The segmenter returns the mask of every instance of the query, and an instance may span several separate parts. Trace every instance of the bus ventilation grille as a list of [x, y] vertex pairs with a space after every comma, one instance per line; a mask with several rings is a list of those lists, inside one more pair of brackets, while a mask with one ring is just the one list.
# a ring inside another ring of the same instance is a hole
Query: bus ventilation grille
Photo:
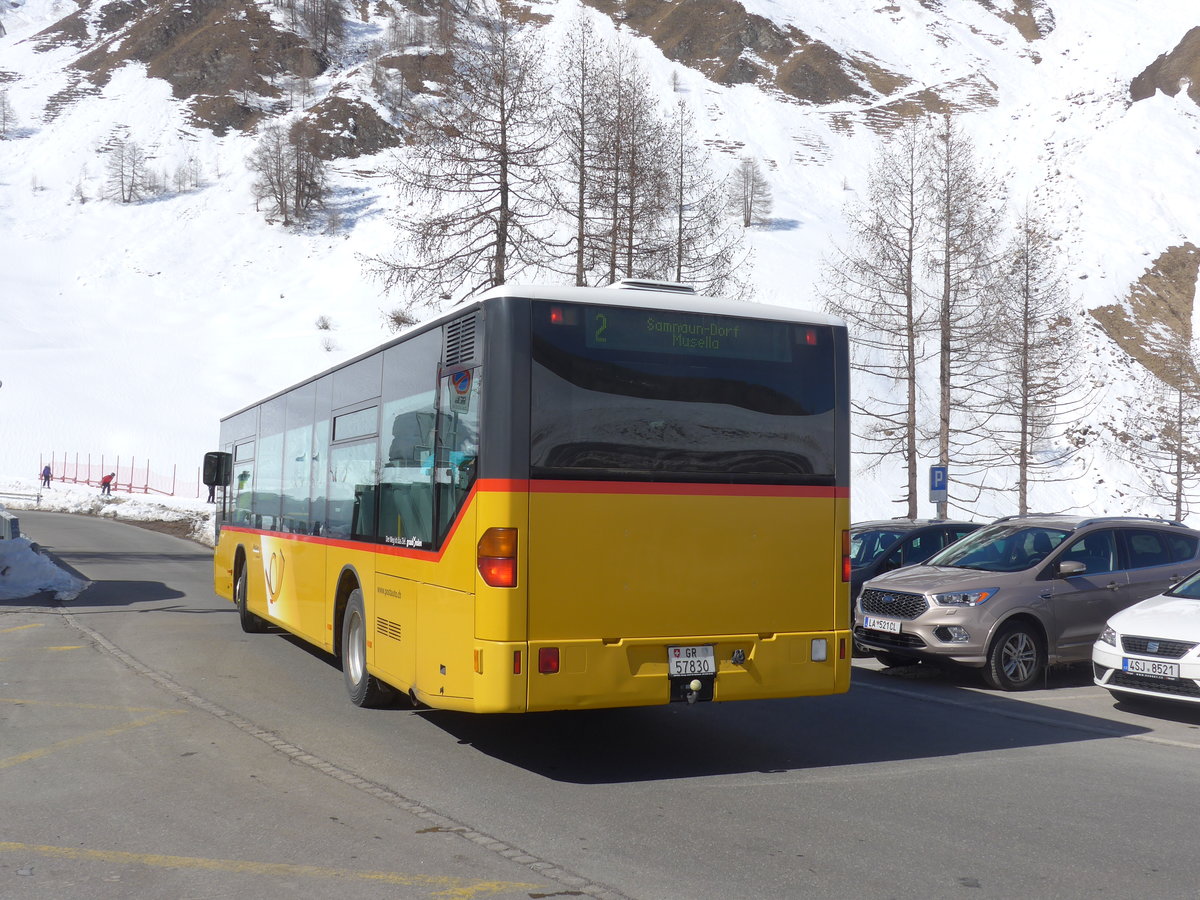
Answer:
[[476, 337], [476, 314], [472, 314], [452, 321], [446, 324], [444, 333], [443, 366], [463, 365], [473, 361], [475, 357]]
[[378, 635], [389, 637], [397, 641], [402, 641], [402, 631], [400, 623], [377, 617], [376, 622]]

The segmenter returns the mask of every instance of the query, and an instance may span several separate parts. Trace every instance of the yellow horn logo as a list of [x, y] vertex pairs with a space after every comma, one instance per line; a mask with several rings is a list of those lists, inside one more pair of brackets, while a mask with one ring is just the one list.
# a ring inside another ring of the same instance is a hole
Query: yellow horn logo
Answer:
[[285, 567], [285, 561], [281, 550], [273, 550], [264, 571], [268, 603], [272, 604], [276, 602], [283, 587], [283, 583]]

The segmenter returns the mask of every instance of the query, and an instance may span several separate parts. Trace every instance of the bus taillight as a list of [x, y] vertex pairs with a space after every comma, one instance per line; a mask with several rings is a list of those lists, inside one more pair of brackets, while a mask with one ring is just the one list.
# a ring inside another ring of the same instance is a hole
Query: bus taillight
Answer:
[[542, 674], [554, 674], [559, 671], [560, 659], [559, 648], [555, 647], [543, 647], [538, 649], [538, 671]]
[[841, 578], [843, 582], [850, 582], [852, 575], [851, 571], [852, 567], [851, 552], [851, 543], [849, 530], [843, 529], [841, 535]]
[[517, 579], [517, 530], [513, 528], [489, 528], [482, 536], [477, 547], [477, 567], [485, 583], [494, 587], [515, 587]]

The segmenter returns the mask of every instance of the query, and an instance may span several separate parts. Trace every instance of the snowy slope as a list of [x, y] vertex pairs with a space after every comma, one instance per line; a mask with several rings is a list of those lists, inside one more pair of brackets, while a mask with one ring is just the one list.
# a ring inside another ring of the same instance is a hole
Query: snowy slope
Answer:
[[[310, 374], [370, 348], [388, 338], [381, 316], [396, 303], [364, 278], [358, 256], [385, 252], [391, 244], [388, 185], [369, 170], [387, 165], [386, 155], [336, 165], [340, 229], [286, 231], [254, 210], [245, 162], [254, 138], [234, 133], [222, 138], [189, 125], [166, 83], [147, 78], [141, 66], [126, 66], [100, 93], [64, 108], [47, 122], [47, 101], [69, 83], [63, 67], [75, 50], [38, 51], [30, 36], [74, 8], [61, 0], [30, 0], [5, 13], [0, 63], [18, 126], [0, 152], [0, 477], [32, 479], [51, 453], [147, 461], [157, 473], [178, 466], [193, 483], [201, 454], [215, 445], [219, 417]], [[965, 119], [980, 152], [1005, 179], [1011, 202], [1040, 201], [1061, 233], [1081, 311], [1118, 301], [1160, 251], [1199, 235], [1200, 109], [1182, 93], [1129, 104], [1128, 82], [1200, 20], [1194, 0], [1157, 0], [1153, 15], [1127, 0], [1051, 0], [1055, 28], [1033, 44], [977, 1], [947, 0], [936, 13], [915, 0], [880, 4], [866, 0], [744, 0], [748, 10], [911, 78], [911, 89], [961, 84], [964, 98], [977, 88], [981, 74], [994, 85], [995, 106], [978, 106]], [[809, 107], [749, 86], [722, 87], [663, 57], [648, 39], [636, 39], [643, 62], [667, 98], [673, 71], [707, 138], [765, 161], [774, 192], [773, 226], [752, 229], [757, 297], [772, 304], [811, 306], [822, 259], [845, 237], [844, 204], [855, 197], [879, 140], [862, 122], [862, 104]], [[99, 148], [116, 133], [150, 150], [168, 174], [194, 155], [204, 176], [202, 189], [131, 206], [100, 199], [106, 171]], [[1046, 489], [1034, 504], [1040, 508], [1154, 512], [1122, 486], [1135, 480], [1127, 460], [1097, 451], [1079, 481]], [[1082, 359], [1107, 383], [1106, 414], [1131, 395], [1130, 370], [1100, 334]], [[854, 488], [854, 518], [893, 515], [895, 472], [859, 473]], [[543, 29], [551, 45], [577, 7], [567, 0], [534, 4], [555, 19]], [[984, 497], [972, 512], [983, 518], [1011, 512], [1002, 498]], [[379, 40], [379, 22], [355, 29], [360, 41]], [[717, 153], [716, 165], [731, 169], [737, 154]], [[316, 328], [320, 315], [335, 323], [332, 333]]]

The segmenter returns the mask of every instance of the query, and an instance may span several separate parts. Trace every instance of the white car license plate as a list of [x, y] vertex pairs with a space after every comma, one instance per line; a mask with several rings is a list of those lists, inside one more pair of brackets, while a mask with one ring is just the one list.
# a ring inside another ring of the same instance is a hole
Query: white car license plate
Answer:
[[676, 676], [715, 675], [716, 671], [714, 648], [710, 645], [702, 646], [668, 646], [667, 650], [668, 654], [669, 676]]
[[872, 616], [864, 616], [863, 621], [863, 627], [866, 629], [895, 634], [901, 634], [901, 620], [883, 619]]
[[1158, 677], [1179, 678], [1179, 664], [1131, 658], [1123, 658], [1123, 670], [1128, 673], [1154, 676]]

